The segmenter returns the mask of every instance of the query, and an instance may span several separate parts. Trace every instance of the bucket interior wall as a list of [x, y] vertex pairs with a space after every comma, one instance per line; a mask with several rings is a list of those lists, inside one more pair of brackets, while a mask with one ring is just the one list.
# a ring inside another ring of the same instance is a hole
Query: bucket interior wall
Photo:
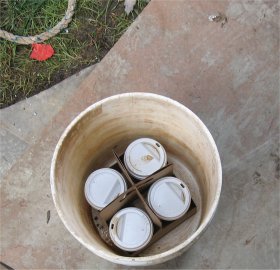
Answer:
[[132, 140], [142, 137], [150, 137], [156, 139], [165, 147], [168, 157], [168, 161], [174, 163], [175, 175], [187, 183], [190, 189], [193, 198], [198, 208], [198, 213], [139, 255], [143, 257], [158, 254], [177, 246], [188, 239], [204, 221], [210, 210], [217, 192], [218, 166], [213, 146], [205, 132], [205, 127], [201, 125], [198, 119], [181, 105], [154, 98], [142, 96], [128, 96], [117, 99], [110, 99], [86, 112], [68, 132], [61, 144], [58, 152], [54, 170], [55, 186], [55, 198], [57, 206], [63, 216], [68, 228], [77, 238], [82, 240], [88, 246], [93, 246], [107, 254], [115, 254], [102, 241], [93, 226], [90, 213], [90, 208], [84, 197], [84, 186], [87, 176], [95, 169], [108, 166], [113, 160], [112, 148], [118, 146], [117, 150], [121, 153]]

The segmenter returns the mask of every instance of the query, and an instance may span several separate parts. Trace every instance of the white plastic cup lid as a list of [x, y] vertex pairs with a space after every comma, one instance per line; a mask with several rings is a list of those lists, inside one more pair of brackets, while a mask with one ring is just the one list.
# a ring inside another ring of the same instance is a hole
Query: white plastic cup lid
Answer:
[[166, 165], [167, 161], [167, 156], [165, 150], [161, 144], [155, 140], [148, 138], [141, 138], [132, 142], [127, 148], [124, 155], [124, 162], [127, 169], [130, 174], [137, 179], [141, 180], [152, 174]]
[[177, 178], [173, 177], [165, 177], [156, 181], [150, 188], [148, 194], [148, 202], [150, 206], [157, 216], [162, 219], [168, 221], [175, 220], [181, 217], [188, 211], [191, 201], [191, 197], [190, 192], [186, 184], [182, 181]]
[[114, 200], [116, 197], [127, 190], [126, 182], [122, 175], [118, 171], [108, 168], [103, 168], [97, 170], [90, 174], [86, 181], [84, 190], [86, 199], [91, 206], [97, 210], [101, 210]]
[[124, 250], [129, 251], [136, 251], [141, 249], [147, 245], [151, 239], [153, 234], [153, 225], [151, 220], [147, 214], [143, 211], [137, 208], [133, 207], [129, 207], [121, 210], [116, 213], [113, 217], [110, 222], [109, 229], [110, 236], [115, 245]]

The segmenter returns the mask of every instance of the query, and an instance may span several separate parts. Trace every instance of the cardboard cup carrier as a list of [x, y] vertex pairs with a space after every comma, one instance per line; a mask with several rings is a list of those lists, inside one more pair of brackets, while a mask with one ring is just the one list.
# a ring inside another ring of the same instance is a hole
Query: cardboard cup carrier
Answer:
[[[135, 256], [173, 229], [196, 212], [196, 207], [194, 203], [191, 199], [190, 193], [185, 183], [174, 177], [172, 164], [167, 164], [167, 156], [163, 146], [153, 139], [146, 138], [142, 138], [132, 142], [127, 148], [124, 154], [119, 155], [113, 150], [114, 157], [117, 162], [110, 167], [97, 170], [90, 174], [85, 185], [85, 195], [88, 202], [93, 207], [92, 211], [93, 219], [100, 236], [114, 251], [127, 256]], [[102, 177], [109, 177], [105, 180], [102, 184]], [[149, 165], [150, 161], [153, 165]], [[128, 189], [125, 188], [129, 185]]]

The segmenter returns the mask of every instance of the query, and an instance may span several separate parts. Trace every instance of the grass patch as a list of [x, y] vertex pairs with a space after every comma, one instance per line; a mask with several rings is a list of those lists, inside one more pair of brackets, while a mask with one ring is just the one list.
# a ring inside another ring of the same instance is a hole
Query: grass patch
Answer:
[[[132, 13], [128, 16], [124, 13], [123, 1], [113, 0], [78, 0], [74, 16], [72, 21], [68, 27], [59, 34], [45, 42], [52, 45], [55, 51], [55, 55], [43, 63], [29, 58], [31, 51], [31, 45], [20, 45], [1, 39], [0, 44], [0, 107], [2, 108], [44, 90], [84, 68], [100, 61], [108, 51], [115, 43], [146, 5], [147, 0], [138, 0], [136, 7]], [[68, 0], [0, 0], [0, 28], [18, 35], [35, 35], [45, 31], [58, 23], [64, 15], [67, 8]]]

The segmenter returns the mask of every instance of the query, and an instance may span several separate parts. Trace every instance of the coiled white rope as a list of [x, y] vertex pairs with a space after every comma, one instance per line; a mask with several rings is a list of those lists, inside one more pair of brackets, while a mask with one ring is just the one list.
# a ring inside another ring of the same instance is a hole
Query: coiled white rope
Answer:
[[33, 36], [19, 36], [0, 29], [0, 37], [7, 40], [20, 44], [27, 44], [40, 43], [54, 36], [60, 32], [62, 30], [68, 26], [72, 19], [76, 5], [76, 0], [68, 0], [68, 7], [65, 15], [63, 18], [57, 25], [43, 33]]

